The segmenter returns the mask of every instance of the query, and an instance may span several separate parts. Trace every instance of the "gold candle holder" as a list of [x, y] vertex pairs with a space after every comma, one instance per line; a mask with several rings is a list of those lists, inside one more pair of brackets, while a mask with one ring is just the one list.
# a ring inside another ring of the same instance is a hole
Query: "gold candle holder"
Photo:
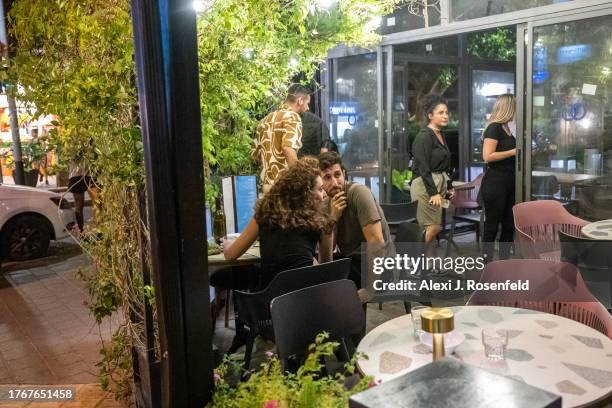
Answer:
[[454, 315], [452, 310], [448, 308], [431, 308], [422, 312], [421, 317], [422, 329], [426, 332], [431, 333], [433, 338], [433, 348], [432, 352], [433, 356], [433, 361], [443, 358], [445, 354], [444, 345], [444, 333], [451, 332], [454, 328]]

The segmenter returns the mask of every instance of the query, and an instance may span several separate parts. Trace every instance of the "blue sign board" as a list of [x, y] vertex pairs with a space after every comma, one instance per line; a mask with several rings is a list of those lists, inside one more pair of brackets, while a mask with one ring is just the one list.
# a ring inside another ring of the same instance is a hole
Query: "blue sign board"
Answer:
[[257, 199], [257, 192], [256, 177], [254, 176], [235, 176], [235, 191], [236, 221], [236, 232], [242, 232], [250, 220], [254, 213], [254, 209]]
[[357, 102], [335, 102], [330, 104], [330, 114], [335, 115], [356, 115], [357, 111]]
[[588, 58], [592, 57], [592, 46], [587, 44], [575, 44], [577, 45], [561, 46], [557, 51], [557, 64], [566, 64], [576, 62]]

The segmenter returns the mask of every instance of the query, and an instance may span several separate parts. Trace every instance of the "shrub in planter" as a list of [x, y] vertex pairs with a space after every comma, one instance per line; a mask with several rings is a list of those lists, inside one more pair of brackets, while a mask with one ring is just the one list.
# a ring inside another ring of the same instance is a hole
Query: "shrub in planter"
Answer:
[[[30, 142], [22, 143], [22, 160], [25, 176], [25, 182], [27, 186], [35, 187], [37, 184], [39, 171], [38, 169], [42, 160], [46, 155], [46, 151], [44, 146], [40, 139], [35, 139]], [[12, 154], [12, 142], [2, 155], [6, 161], [6, 167], [12, 169], [13, 179], [14, 177], [14, 168], [15, 166]]]
[[268, 408], [297, 408], [316, 407], [325, 408], [348, 407], [348, 401], [350, 396], [373, 386], [372, 377], [365, 377], [358, 380], [354, 386], [347, 388], [348, 379], [355, 374], [355, 366], [358, 358], [364, 358], [364, 354], [356, 353], [348, 364], [344, 366], [345, 371], [334, 376], [321, 374], [323, 358], [331, 356], [339, 343], [328, 341], [329, 337], [328, 333], [320, 333], [313, 344], [309, 348], [309, 354], [304, 363], [295, 374], [289, 373], [283, 373], [278, 359], [272, 352], [267, 352], [268, 361], [262, 364], [259, 371], [252, 372], [247, 380], [232, 384], [231, 378], [240, 372], [240, 364], [236, 361], [226, 358], [223, 362], [215, 371], [215, 377], [216, 389], [212, 400], [206, 407], [211, 408], [243, 408], [247, 407]]

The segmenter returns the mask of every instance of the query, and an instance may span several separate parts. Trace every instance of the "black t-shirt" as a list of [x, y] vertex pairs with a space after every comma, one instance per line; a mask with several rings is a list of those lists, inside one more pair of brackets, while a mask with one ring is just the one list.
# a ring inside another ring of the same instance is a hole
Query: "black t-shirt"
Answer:
[[284, 271], [295, 268], [313, 265], [313, 259], [315, 255], [316, 246], [320, 237], [319, 233], [302, 229], [293, 229], [287, 230], [265, 225], [259, 225], [259, 231], [260, 249], [262, 273], [262, 280], [261, 284], [265, 287], [273, 278], [277, 274]]
[[[507, 134], [501, 123], [491, 123], [486, 129], [484, 133], [484, 138], [488, 138], [496, 140], [497, 142], [496, 152], [501, 152], [510, 150], [516, 148], [516, 141], [514, 136]], [[514, 156], [498, 161], [488, 163], [488, 168], [509, 173], [513, 173], [515, 170], [515, 156]]]
[[306, 155], [311, 155], [318, 156], [320, 153], [320, 149], [324, 141], [329, 139], [329, 129], [325, 123], [317, 116], [309, 112], [302, 112], [300, 115], [302, 122], [302, 146], [298, 151], [298, 156], [302, 157]]

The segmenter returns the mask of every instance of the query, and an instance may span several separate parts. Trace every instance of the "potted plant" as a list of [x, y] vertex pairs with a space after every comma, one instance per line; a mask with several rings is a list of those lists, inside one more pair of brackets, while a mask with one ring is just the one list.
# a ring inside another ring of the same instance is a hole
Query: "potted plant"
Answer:
[[[40, 139], [35, 139], [29, 142], [22, 143], [22, 160], [25, 178], [25, 183], [27, 186], [36, 187], [38, 179], [40, 162], [46, 155], [46, 151]], [[3, 155], [6, 161], [6, 167], [12, 169], [13, 178], [15, 177], [14, 160], [12, 153], [12, 145], [11, 148], [6, 150]]]
[[[332, 407], [348, 407], [348, 401], [350, 396], [375, 385], [370, 377], [359, 378], [355, 373], [355, 366], [358, 358], [366, 358], [362, 353], [356, 353], [348, 364], [344, 366], [345, 372], [334, 375], [321, 375], [323, 358], [332, 356], [339, 343], [329, 341], [329, 333], [321, 333], [309, 348], [310, 352], [303, 365], [294, 373], [283, 373], [279, 360], [272, 352], [267, 352], [268, 360], [262, 364], [259, 370], [251, 373], [246, 381], [240, 380], [240, 363], [227, 357], [215, 371], [214, 377], [216, 388], [212, 400], [206, 408], [258, 407], [271, 408]], [[348, 387], [350, 379], [354, 379], [355, 385]]]
[[392, 171], [392, 186], [391, 202], [393, 203], [410, 202], [410, 195], [406, 192], [405, 187], [407, 181], [411, 180], [412, 176], [412, 171], [408, 169], [401, 171], [394, 169]]

